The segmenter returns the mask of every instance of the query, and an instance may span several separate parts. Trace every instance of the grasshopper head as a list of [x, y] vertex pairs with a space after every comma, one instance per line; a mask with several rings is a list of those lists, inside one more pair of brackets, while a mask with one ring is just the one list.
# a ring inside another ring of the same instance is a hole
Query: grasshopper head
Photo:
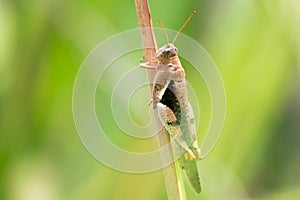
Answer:
[[155, 58], [159, 61], [161, 61], [169, 59], [173, 57], [177, 56], [178, 49], [171, 43], [169, 43], [165, 45], [158, 50], [155, 56]]
[[174, 44], [177, 38], [182, 31], [194, 15], [196, 12], [197, 11], [193, 11], [193, 12], [180, 29], [175, 36], [171, 44], [169, 41], [169, 38], [167, 33], [160, 20], [158, 18], [158, 21], [161, 27], [164, 32], [165, 35], [168, 42], [169, 43], [165, 45], [158, 50], [155, 56], [155, 59], [162, 62], [167, 61], [171, 58], [175, 57], [176, 56], [178, 51]]

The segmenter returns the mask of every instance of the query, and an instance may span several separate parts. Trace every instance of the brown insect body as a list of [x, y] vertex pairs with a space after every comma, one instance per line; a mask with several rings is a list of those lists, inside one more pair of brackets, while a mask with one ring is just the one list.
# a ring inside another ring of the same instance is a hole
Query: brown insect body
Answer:
[[[184, 168], [190, 181], [196, 192], [200, 193], [201, 189], [199, 174], [196, 161], [201, 159], [201, 152], [197, 140], [194, 116], [192, 108], [188, 100], [187, 85], [185, 77], [186, 75], [178, 56], [178, 49], [175, 47], [174, 42], [179, 34], [187, 23], [190, 20], [194, 13], [193, 13], [186, 22], [174, 38], [173, 43], [169, 43], [160, 48], [156, 53], [154, 60], [156, 63], [155, 67], [147, 63], [139, 65], [143, 68], [152, 69], [156, 70], [153, 84], [151, 101], [154, 109], [157, 109], [158, 115], [161, 122], [170, 135], [174, 137], [176, 154], [182, 155], [179, 159], [181, 167]], [[168, 41], [167, 33], [165, 32], [166, 37]], [[164, 31], [165, 31], [161, 23], [160, 24]]]
[[158, 65], [155, 66], [141, 65], [141, 67], [152, 69], [157, 69], [153, 83], [152, 94], [152, 99], [151, 101], [154, 109], [157, 109], [158, 115], [163, 126], [164, 126], [171, 136], [173, 136], [176, 142], [174, 150], [175, 149], [177, 155], [182, 155], [179, 159], [180, 166], [185, 170], [190, 181], [196, 192], [200, 193], [201, 189], [199, 174], [197, 167], [197, 160], [201, 159], [201, 152], [197, 142], [195, 123], [193, 111], [191, 106], [188, 100], [187, 85], [185, 77], [186, 75], [177, 54], [178, 50], [173, 44], [169, 43], [158, 50], [154, 59]]
[[[176, 136], [177, 142], [188, 152], [187, 156], [190, 160], [195, 159], [201, 159], [201, 154], [197, 142], [194, 115], [191, 106], [188, 100], [187, 85], [185, 78], [185, 72], [181, 64], [177, 54], [178, 50], [173, 44], [169, 43], [158, 50], [155, 57], [158, 64], [156, 74], [154, 80], [152, 92], [152, 101], [153, 107], [158, 109], [160, 119], [170, 134]], [[167, 88], [169, 92], [167, 94], [173, 93], [172, 98], [176, 99], [172, 106], [163, 97], [167, 98], [171, 95], [165, 95]], [[192, 144], [194, 152], [188, 147]], [[180, 128], [180, 130], [173, 130], [176, 128]]]

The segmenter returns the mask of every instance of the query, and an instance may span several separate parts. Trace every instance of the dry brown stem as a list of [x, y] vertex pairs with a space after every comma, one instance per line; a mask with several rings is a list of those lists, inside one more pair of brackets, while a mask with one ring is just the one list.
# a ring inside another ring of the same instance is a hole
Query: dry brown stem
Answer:
[[[155, 63], [154, 62], [153, 58], [156, 52], [156, 41], [153, 29], [152, 21], [150, 13], [149, 5], [147, 0], [135, 0], [135, 3], [138, 20], [141, 31], [141, 36], [144, 52], [145, 59], [151, 63]], [[182, 200], [182, 193], [179, 185], [178, 178], [176, 174], [176, 170], [175, 163], [173, 163], [164, 168], [164, 174], [167, 191], [169, 199], [176, 200]], [[159, 134], [159, 138], [160, 148], [168, 146], [168, 148], [164, 148], [164, 151], [161, 151], [161, 158], [163, 164], [167, 163], [171, 160], [173, 160], [173, 154], [172, 149], [170, 143], [170, 136], [165, 129], [162, 129]], [[148, 70], [149, 83], [152, 83], [155, 75], [155, 70]], [[155, 111], [156, 122], [159, 126], [160, 122], [157, 116]], [[154, 48], [148, 48], [152, 46]]]

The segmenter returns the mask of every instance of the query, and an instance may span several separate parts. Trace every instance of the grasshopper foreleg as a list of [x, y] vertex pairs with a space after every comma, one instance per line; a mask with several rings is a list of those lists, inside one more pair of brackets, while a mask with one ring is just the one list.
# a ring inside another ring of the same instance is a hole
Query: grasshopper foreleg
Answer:
[[152, 70], [157, 69], [157, 66], [154, 66], [150, 64], [150, 62], [144, 60], [146, 59], [141, 59], [139, 67], [140, 65], [141, 68], [150, 69], [154, 69]]

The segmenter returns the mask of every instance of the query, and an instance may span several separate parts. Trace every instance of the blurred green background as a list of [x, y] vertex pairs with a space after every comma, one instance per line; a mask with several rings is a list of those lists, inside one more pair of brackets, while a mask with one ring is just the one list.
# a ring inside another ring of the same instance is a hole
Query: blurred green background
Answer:
[[[162, 171], [144, 174], [127, 174], [109, 168], [100, 163], [89, 154], [79, 140], [72, 117], [72, 90], [77, 71], [87, 54], [100, 42], [112, 35], [138, 26], [133, 0], [111, 1], [81, 0], [77, 1], [39, 0], [0, 0], [0, 173], [0, 199], [9, 200], [34, 200], [129, 199], [167, 199], [165, 185]], [[159, 17], [167, 28], [178, 30], [192, 10], [198, 10], [197, 14], [183, 32], [204, 46], [218, 66], [226, 87], [227, 99], [227, 117], [222, 135], [212, 154], [200, 163], [203, 191], [198, 197], [187, 187], [188, 199], [227, 200], [242, 199], [265, 200], [300, 199], [300, 42], [300, 1], [296, 0], [243, 0], [197, 0], [181, 1], [163, 0], [151, 0], [150, 5], [153, 18]], [[186, 69], [189, 80], [201, 90], [203, 83], [192, 77], [190, 71]], [[128, 146], [127, 141], [112, 137], [121, 146]], [[133, 60], [134, 67], [138, 65], [139, 60]]]

